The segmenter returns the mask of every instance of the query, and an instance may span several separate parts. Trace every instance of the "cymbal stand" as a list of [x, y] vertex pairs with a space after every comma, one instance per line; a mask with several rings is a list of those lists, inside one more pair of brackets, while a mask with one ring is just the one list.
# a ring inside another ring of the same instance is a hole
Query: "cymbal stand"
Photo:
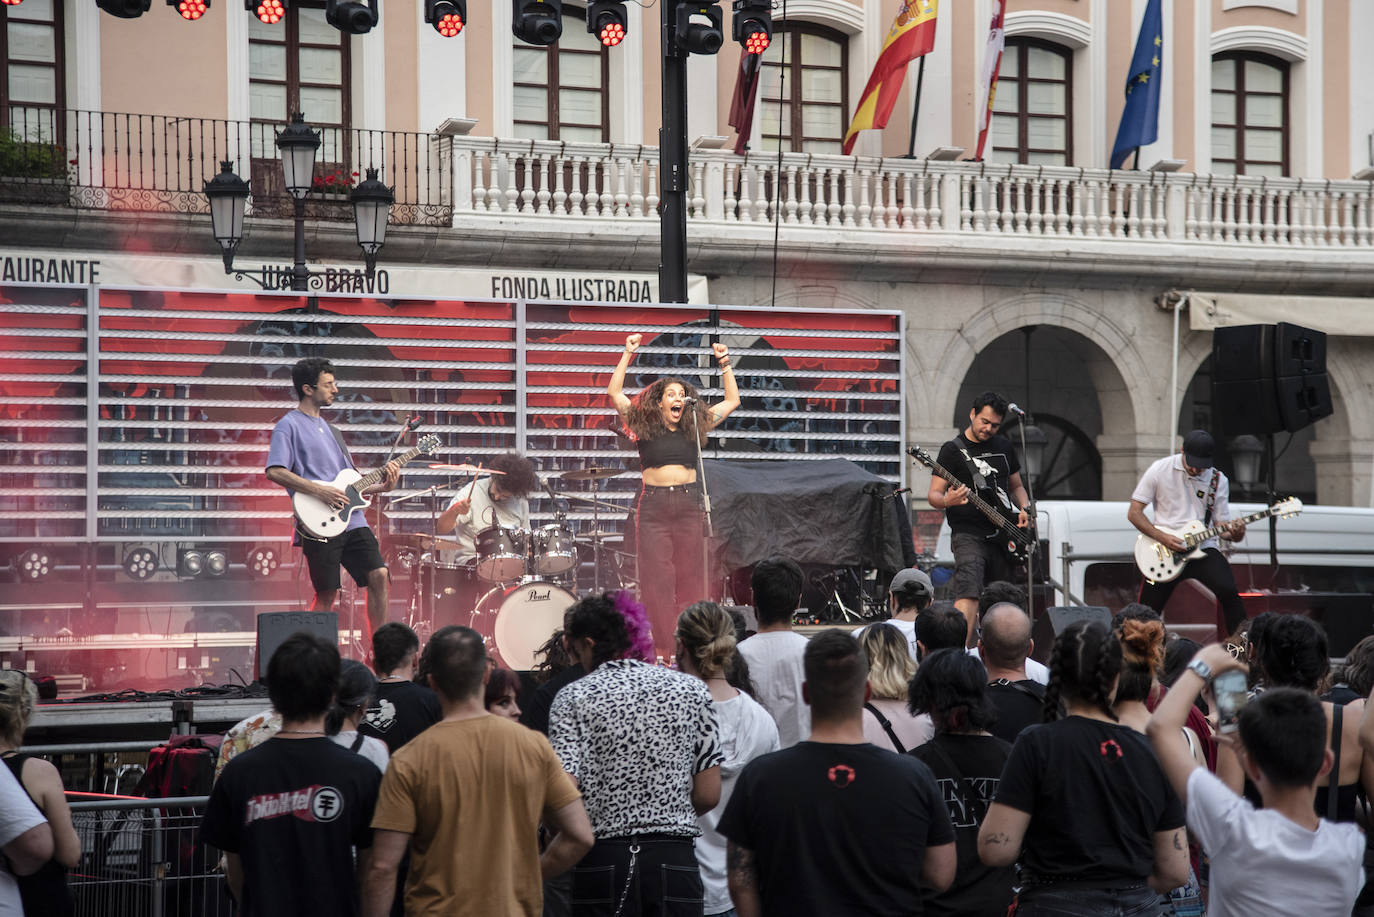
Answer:
[[593, 592], [599, 594], [601, 591], [601, 538], [602, 534], [599, 522], [599, 479], [593, 476], [592, 480], [593, 538]]
[[[696, 454], [697, 479], [700, 483], [703, 497], [703, 512], [704, 522], [703, 531], [704, 543], [702, 547], [702, 589], [711, 590], [710, 562], [711, 549], [714, 539], [713, 517], [711, 501], [705, 473], [703, 449], [700, 437], [697, 412], [693, 404], [690, 414], [692, 418], [693, 436]], [[708, 592], [707, 599], [713, 594]]]

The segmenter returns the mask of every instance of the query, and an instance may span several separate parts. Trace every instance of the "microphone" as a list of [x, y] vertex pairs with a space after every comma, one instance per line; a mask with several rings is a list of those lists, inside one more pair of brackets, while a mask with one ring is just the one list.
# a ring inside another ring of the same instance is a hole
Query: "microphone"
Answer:
[[909, 487], [904, 487], [896, 490], [884, 498], [887, 499], [893, 499], [902, 494], [909, 493], [913, 490]]
[[698, 403], [698, 399], [694, 397], [684, 397], [684, 403], [688, 405], [695, 405]]
[[406, 422], [406, 432], [413, 432], [422, 423], [422, 415], [417, 412]]
[[1023, 417], [1026, 416], [1026, 412], [1015, 403], [1008, 403], [1008, 411]]

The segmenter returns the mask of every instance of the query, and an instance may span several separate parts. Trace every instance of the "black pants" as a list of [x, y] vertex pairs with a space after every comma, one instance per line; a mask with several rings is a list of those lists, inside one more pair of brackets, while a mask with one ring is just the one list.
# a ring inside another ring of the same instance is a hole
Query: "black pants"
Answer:
[[1142, 582], [1138, 601], [1162, 613], [1176, 586], [1185, 579], [1194, 579], [1214, 593], [1220, 613], [1219, 624], [1224, 624], [1225, 631], [1219, 633], [1219, 639], [1223, 639], [1234, 632], [1246, 620], [1247, 614], [1238, 592], [1230, 565], [1220, 551], [1214, 548], [1206, 548], [1202, 557], [1191, 560], [1185, 565], [1180, 575], [1173, 580], [1161, 583]]
[[698, 917], [703, 914], [703, 888], [692, 838], [658, 835], [648, 835], [632, 838], [598, 839], [592, 849], [572, 870], [571, 906], [574, 917], [612, 917], [618, 913], [620, 917]]
[[704, 576], [704, 521], [698, 484], [667, 488], [644, 485], [637, 504], [636, 529], [640, 595], [648, 613], [657, 653], [667, 659], [674, 652], [677, 616], [690, 604], [708, 598]]

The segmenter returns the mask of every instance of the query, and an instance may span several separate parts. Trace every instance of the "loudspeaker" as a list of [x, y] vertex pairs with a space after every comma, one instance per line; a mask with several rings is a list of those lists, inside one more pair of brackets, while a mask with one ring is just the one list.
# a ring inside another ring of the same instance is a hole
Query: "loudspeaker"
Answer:
[[1053, 606], [1048, 608], [1035, 620], [1032, 630], [1032, 639], [1034, 643], [1034, 649], [1031, 658], [1047, 665], [1056, 637], [1071, 625], [1082, 620], [1097, 621], [1109, 628], [1111, 624], [1112, 613], [1106, 606]]
[[1275, 325], [1229, 326], [1213, 330], [1213, 411], [1217, 432], [1225, 436], [1274, 433], [1283, 430], [1295, 432], [1332, 413], [1329, 383], [1326, 373], [1326, 334], [1284, 321]]
[[338, 614], [334, 612], [301, 611], [293, 612], [261, 613], [257, 616], [256, 669], [258, 680], [265, 677], [270, 659], [282, 642], [295, 633], [305, 631], [320, 637], [336, 645], [338, 641]]

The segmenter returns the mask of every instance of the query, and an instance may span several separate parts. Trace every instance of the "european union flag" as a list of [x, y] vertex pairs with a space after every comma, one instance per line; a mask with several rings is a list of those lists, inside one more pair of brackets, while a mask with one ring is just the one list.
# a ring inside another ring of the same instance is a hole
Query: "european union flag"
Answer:
[[1162, 23], [1161, 0], [1149, 0], [1145, 11], [1134, 52], [1125, 89], [1126, 101], [1110, 161], [1111, 169], [1120, 168], [1133, 151], [1156, 140], [1158, 135], [1158, 118], [1161, 90], [1162, 56]]

